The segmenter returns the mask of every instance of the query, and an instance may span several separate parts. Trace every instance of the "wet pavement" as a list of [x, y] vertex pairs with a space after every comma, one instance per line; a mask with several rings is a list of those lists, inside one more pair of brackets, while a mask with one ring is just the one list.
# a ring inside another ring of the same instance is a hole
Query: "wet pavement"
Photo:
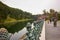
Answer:
[[60, 21], [57, 22], [57, 27], [55, 27], [53, 26], [53, 22], [48, 24], [48, 22], [45, 22], [45, 40], [60, 40]]

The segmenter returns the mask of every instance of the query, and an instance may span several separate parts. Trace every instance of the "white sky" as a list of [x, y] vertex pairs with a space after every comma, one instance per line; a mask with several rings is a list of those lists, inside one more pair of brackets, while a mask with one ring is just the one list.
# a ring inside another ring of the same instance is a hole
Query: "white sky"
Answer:
[[44, 9], [49, 10], [51, 8], [57, 10], [57, 11], [60, 10], [59, 6], [60, 8], [60, 0], [1, 0], [2, 2], [11, 7], [22, 9], [24, 11], [31, 12], [29, 13], [36, 14], [42, 14], [44, 12], [42, 12]]

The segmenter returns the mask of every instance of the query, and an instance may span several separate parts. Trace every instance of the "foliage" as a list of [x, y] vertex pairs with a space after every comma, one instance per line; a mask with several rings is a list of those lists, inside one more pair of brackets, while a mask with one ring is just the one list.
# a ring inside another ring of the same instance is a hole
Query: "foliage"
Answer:
[[51, 18], [56, 17], [59, 21], [60, 19], [60, 12], [57, 11], [53, 9], [50, 9], [49, 12], [45, 10], [43, 11], [46, 17], [46, 19], [50, 20]]
[[18, 19], [22, 19], [29, 18], [27, 19], [32, 18], [32, 16], [31, 18], [32, 14], [28, 12], [26, 12], [20, 9], [10, 7], [6, 5], [1, 2], [0, 3], [0, 19], [2, 19], [2, 20], [7, 18], [7, 15], [9, 15], [9, 16], [18, 20]]
[[[0, 28], [4, 27], [5, 28], [10, 32], [13, 33], [18, 31], [25, 27], [27, 22], [31, 22], [33, 20], [25, 20], [27, 19], [32, 19], [32, 14], [28, 12], [24, 11], [20, 9], [10, 7], [5, 4], [3, 4], [0, 0]], [[24, 21], [19, 22], [21, 21], [19, 20], [23, 20], [24, 18]]]

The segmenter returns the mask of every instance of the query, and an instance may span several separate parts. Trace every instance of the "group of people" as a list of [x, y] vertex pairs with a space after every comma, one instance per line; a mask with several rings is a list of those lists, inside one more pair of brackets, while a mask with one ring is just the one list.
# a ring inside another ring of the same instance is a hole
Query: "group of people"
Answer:
[[53, 22], [54, 27], [57, 27], [57, 18], [55, 17], [51, 18], [50, 17], [48, 24], [50, 21], [50, 24], [53, 20]]

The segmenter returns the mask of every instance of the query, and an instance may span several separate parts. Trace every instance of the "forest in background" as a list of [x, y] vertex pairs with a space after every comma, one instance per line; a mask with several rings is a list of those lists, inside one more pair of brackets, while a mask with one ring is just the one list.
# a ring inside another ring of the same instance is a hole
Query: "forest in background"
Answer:
[[44, 15], [45, 17], [46, 15], [46, 20], [48, 20], [53, 17], [53, 16], [57, 14], [57, 17], [59, 21], [60, 19], [60, 12], [57, 11], [53, 9], [49, 9], [49, 11], [43, 10], [44, 13], [42, 14], [32, 15], [32, 13], [24, 11], [20, 9], [10, 7], [0, 1], [0, 28], [4, 27], [5, 28], [9, 31], [7, 32], [13, 33], [17, 32], [26, 26], [27, 22], [31, 22], [31, 23], [38, 18], [38, 16]]
[[27, 22], [32, 22], [33, 21], [33, 17], [32, 13], [24, 11], [20, 9], [10, 7], [5, 4], [1, 2], [0, 3], [0, 28], [4, 27], [5, 28], [9, 31], [8, 32], [12, 33], [16, 32], [20, 30], [26, 26]]

